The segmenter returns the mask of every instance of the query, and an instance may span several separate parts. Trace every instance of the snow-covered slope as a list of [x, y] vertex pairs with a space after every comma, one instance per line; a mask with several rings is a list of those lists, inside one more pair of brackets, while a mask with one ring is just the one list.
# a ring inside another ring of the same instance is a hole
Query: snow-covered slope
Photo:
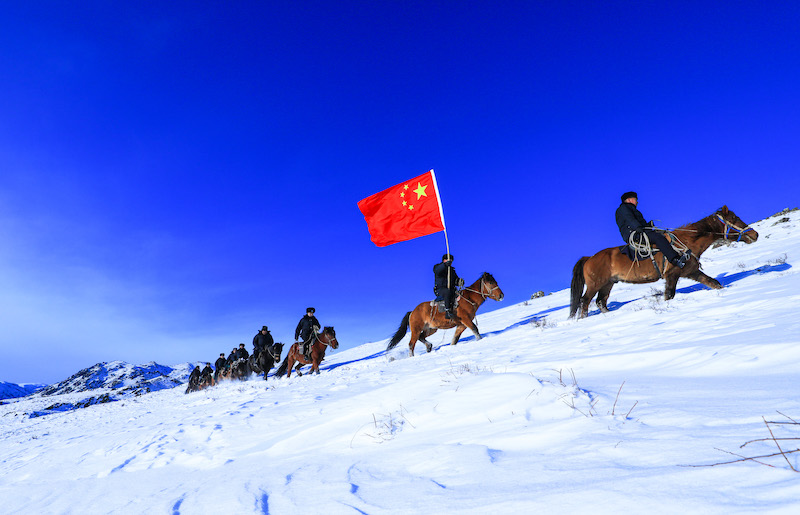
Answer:
[[[713, 291], [681, 279], [676, 299], [665, 303], [657, 293], [664, 285], [617, 285], [611, 295], [611, 312], [568, 321], [568, 290], [478, 316], [478, 324], [486, 339], [448, 346], [451, 330], [432, 336], [436, 351], [407, 359], [406, 340], [386, 355], [386, 340], [329, 355], [321, 375], [230, 383], [185, 396], [178, 387], [43, 417], [27, 416], [55, 399], [86, 394], [36, 395], [0, 407], [0, 490], [4, 511], [24, 513], [471, 513], [592, 512], [720, 513], [761, 511], [796, 513], [800, 508], [799, 452], [780, 456], [764, 419], [791, 423], [770, 426], [786, 452], [800, 447], [800, 395], [796, 391], [800, 354], [800, 212], [793, 211], [754, 224], [761, 236], [757, 243], [717, 247], [703, 255], [704, 270], [727, 287]], [[745, 456], [778, 454], [758, 461], [709, 466], [739, 458], [728, 453]]]

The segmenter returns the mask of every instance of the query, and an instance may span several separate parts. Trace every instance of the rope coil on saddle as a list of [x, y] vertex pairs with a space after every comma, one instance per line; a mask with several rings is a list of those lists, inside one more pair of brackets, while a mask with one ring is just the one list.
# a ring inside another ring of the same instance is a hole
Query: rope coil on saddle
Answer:
[[[650, 241], [645, 231], [635, 231], [631, 233], [628, 239], [628, 245], [633, 252], [633, 261], [626, 278], [635, 263], [639, 262], [639, 257], [648, 258], [652, 261], [654, 267], [660, 278], [662, 278], [662, 272], [655, 259]], [[678, 252], [682, 254], [686, 252], [688, 248], [675, 234], [665, 229], [654, 227], [650, 230], [658, 231], [664, 234], [672, 247]], [[666, 270], [666, 259], [663, 266]]]

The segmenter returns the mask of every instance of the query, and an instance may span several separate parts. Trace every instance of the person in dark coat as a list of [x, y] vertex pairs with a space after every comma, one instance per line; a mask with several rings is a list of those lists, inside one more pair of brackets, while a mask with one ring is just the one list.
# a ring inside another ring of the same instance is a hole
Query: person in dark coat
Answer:
[[245, 347], [245, 343], [241, 343], [240, 342], [239, 347], [236, 351], [235, 359], [247, 359], [249, 358], [249, 354]]
[[301, 352], [308, 358], [311, 346], [310, 344], [314, 333], [314, 327], [320, 328], [321, 326], [315, 315], [315, 308], [309, 307], [306, 312], [297, 325], [295, 333], [295, 341], [302, 337]]
[[664, 235], [659, 232], [653, 230], [653, 222], [646, 222], [644, 217], [638, 209], [638, 195], [634, 192], [626, 192], [621, 196], [622, 204], [616, 209], [615, 218], [621, 235], [626, 244], [628, 244], [631, 233], [642, 233], [646, 234], [651, 244], [655, 245], [663, 254], [668, 261], [679, 268], [683, 268], [691, 255], [690, 250], [683, 254], [679, 254], [671, 245]]
[[216, 360], [215, 365], [214, 379], [215, 383], [218, 380], [219, 376], [222, 372], [227, 366], [227, 361], [224, 353], [220, 353], [220, 357]]
[[229, 355], [228, 355], [227, 359], [227, 363], [228, 367], [237, 359], [238, 349], [237, 347], [234, 347]]
[[443, 301], [445, 306], [445, 317], [449, 319], [454, 319], [455, 315], [453, 312], [453, 303], [455, 299], [455, 291], [456, 287], [459, 283], [459, 278], [452, 264], [454, 257], [449, 254], [444, 254], [440, 263], [434, 265], [433, 270], [435, 277], [435, 282], [434, 291], [437, 301]]
[[211, 384], [212, 382], [213, 370], [208, 362], [207, 362], [201, 373], [201, 383], [206, 383]]
[[253, 348], [254, 346], [253, 355], [258, 356], [262, 351], [268, 349], [274, 345], [274, 340], [265, 324], [260, 331], [254, 336], [253, 341]]
[[198, 389], [201, 373], [199, 366], [195, 366], [189, 377], [188, 384], [187, 388], [185, 393], [189, 393], [197, 390]]

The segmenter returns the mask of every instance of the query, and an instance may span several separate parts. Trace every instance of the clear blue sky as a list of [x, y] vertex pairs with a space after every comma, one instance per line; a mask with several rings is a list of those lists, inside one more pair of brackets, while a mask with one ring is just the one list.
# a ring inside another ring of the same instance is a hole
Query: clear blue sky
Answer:
[[334, 326], [344, 348], [383, 338], [394, 332], [405, 312], [432, 296], [432, 267], [445, 250], [441, 233], [384, 248], [374, 247], [356, 203], [359, 199], [435, 168], [456, 268], [469, 282], [489, 270], [507, 294], [504, 303], [487, 302], [483, 311], [528, 299], [533, 291], [568, 288], [571, 268], [579, 257], [622, 242], [612, 217], [622, 191], [638, 190], [642, 213], [668, 227], [698, 220], [725, 203], [748, 223], [800, 202], [800, 4], [793, 2], [78, 2], [52, 2], [5, 4], [0, 22], [0, 334], [0, 381], [52, 383], [96, 362], [117, 359], [168, 364], [213, 359], [269, 324], [277, 341], [289, 342], [306, 306], [315, 306], [321, 323]]

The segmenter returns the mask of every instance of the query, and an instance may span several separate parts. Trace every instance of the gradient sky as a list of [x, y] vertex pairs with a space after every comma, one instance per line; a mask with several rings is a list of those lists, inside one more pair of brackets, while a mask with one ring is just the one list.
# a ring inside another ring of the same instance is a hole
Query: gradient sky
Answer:
[[51, 2], [7, 3], [0, 18], [0, 344], [0, 381], [53, 383], [99, 361], [178, 363], [213, 359], [269, 325], [276, 340], [289, 342], [306, 306], [315, 306], [321, 323], [334, 326], [343, 348], [378, 340], [393, 334], [405, 312], [432, 296], [432, 267], [446, 250], [442, 233], [379, 249], [372, 244], [356, 201], [435, 168], [456, 269], [470, 283], [489, 270], [507, 294], [504, 303], [486, 302], [483, 312], [569, 286], [571, 267], [582, 256], [622, 242], [613, 219], [622, 191], [637, 190], [643, 214], [665, 228], [696, 221], [726, 204], [749, 223], [800, 203], [800, 4], [793, 2], [302, 2]]

